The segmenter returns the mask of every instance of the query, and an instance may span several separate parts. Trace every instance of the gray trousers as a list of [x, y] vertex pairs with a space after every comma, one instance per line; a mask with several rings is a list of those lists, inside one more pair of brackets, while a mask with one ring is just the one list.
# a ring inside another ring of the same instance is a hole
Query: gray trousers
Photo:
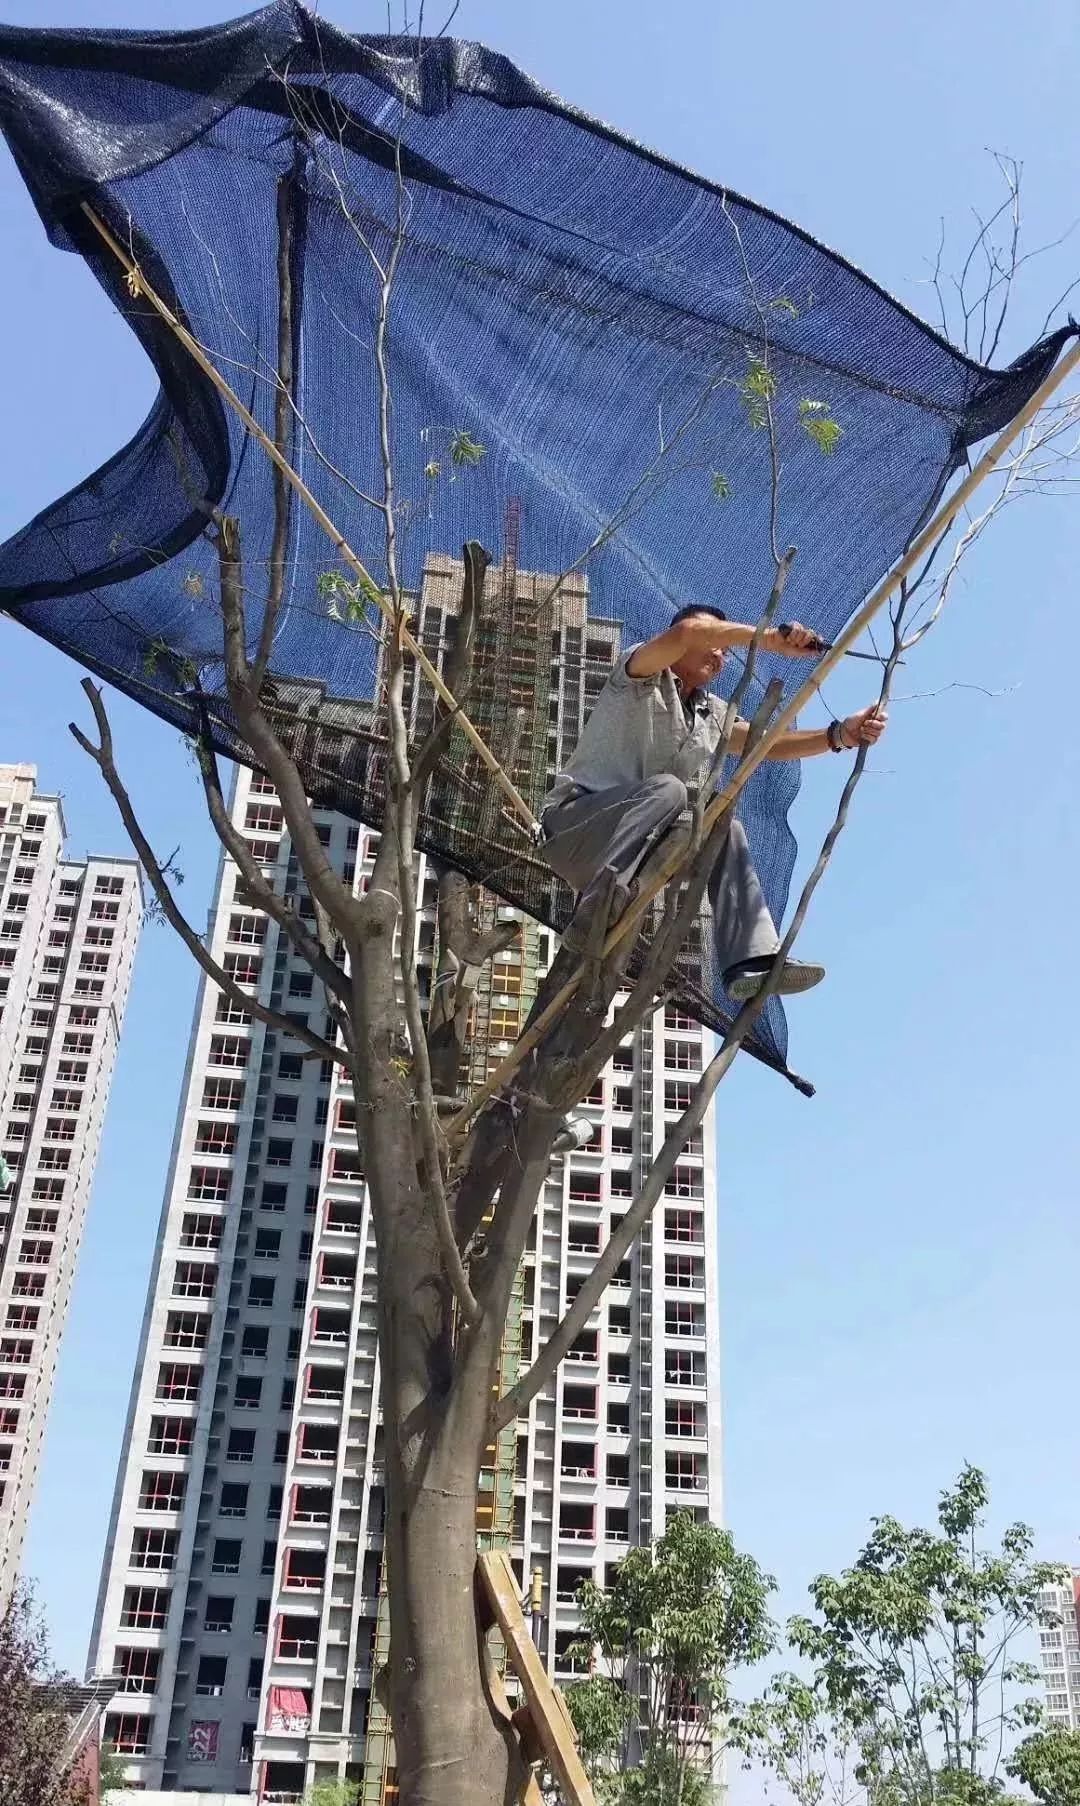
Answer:
[[[658, 774], [639, 785], [579, 793], [566, 802], [543, 812], [542, 821], [546, 836], [539, 851], [547, 864], [581, 894], [609, 867], [620, 881], [629, 884], [647, 854], [688, 805], [687, 787], [673, 774]], [[716, 958], [722, 972], [745, 960], [774, 954], [780, 942], [757, 876], [741, 822], [732, 820], [726, 846], [708, 878], [708, 893], [714, 916]]]

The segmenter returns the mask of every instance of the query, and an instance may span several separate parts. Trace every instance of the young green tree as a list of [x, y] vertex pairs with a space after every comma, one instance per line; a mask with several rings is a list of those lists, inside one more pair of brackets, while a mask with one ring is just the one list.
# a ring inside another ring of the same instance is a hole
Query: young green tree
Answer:
[[4, 1806], [84, 1806], [87, 1792], [63, 1760], [68, 1724], [64, 1679], [51, 1664], [45, 1627], [28, 1588], [19, 1587], [0, 1616], [0, 1799]]
[[801, 1806], [863, 1806], [867, 1795], [859, 1777], [861, 1770], [858, 1748], [850, 1728], [831, 1713], [822, 1688], [793, 1673], [782, 1673], [773, 1678], [760, 1698], [751, 1702], [741, 1713], [733, 1737], [749, 1768], [753, 1762], [765, 1772], [765, 1791], [771, 1798], [773, 1782], [779, 1783], [783, 1798]]
[[[1030, 1692], [1038, 1673], [1018, 1654], [1021, 1637], [1038, 1621], [1040, 1590], [1060, 1577], [1057, 1567], [1032, 1560], [1032, 1531], [1021, 1523], [1006, 1529], [997, 1550], [980, 1546], [989, 1494], [982, 1472], [967, 1465], [939, 1501], [936, 1529], [906, 1528], [890, 1515], [874, 1520], [872, 1534], [854, 1564], [839, 1577], [821, 1576], [812, 1584], [813, 1615], [794, 1618], [787, 1629], [792, 1646], [813, 1667], [813, 1685], [800, 1700], [805, 1738], [818, 1744], [808, 1773], [821, 1775], [822, 1740], [849, 1739], [859, 1751], [855, 1778], [865, 1789], [869, 1806], [991, 1806], [1005, 1797], [1006, 1751], [1019, 1732], [1038, 1726], [1043, 1708]], [[798, 1725], [790, 1689], [773, 1702], [772, 1736], [760, 1748], [777, 1775]], [[814, 1806], [828, 1794], [796, 1793], [801, 1806]]]
[[1042, 1806], [1076, 1806], [1080, 1799], [1080, 1731], [1051, 1727], [1034, 1732], [1022, 1742], [1006, 1764], [1007, 1773], [1025, 1784]]
[[574, 1656], [599, 1663], [596, 1673], [568, 1690], [568, 1703], [586, 1758], [604, 1796], [622, 1806], [697, 1806], [709, 1797], [712, 1771], [733, 1706], [731, 1682], [734, 1671], [767, 1656], [775, 1641], [767, 1606], [774, 1583], [752, 1558], [737, 1551], [729, 1531], [679, 1513], [653, 1547], [634, 1550], [620, 1563], [608, 1589], [587, 1581], [579, 1593], [583, 1632]]
[[359, 1798], [359, 1786], [354, 1782], [338, 1780], [329, 1780], [316, 1783], [304, 1793], [302, 1806], [357, 1806]]
[[126, 1763], [110, 1745], [103, 1745], [100, 1756], [98, 1788], [101, 1806], [113, 1806], [112, 1795], [126, 1789]]

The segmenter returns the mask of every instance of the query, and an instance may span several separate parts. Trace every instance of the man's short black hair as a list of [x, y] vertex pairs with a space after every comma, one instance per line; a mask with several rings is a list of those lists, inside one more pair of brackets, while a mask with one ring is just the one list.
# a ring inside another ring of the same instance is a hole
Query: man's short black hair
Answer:
[[710, 615], [721, 621], [726, 621], [728, 618], [722, 609], [705, 603], [686, 606], [677, 611], [673, 617], [670, 625], [673, 626], [686, 619], [701, 615]]

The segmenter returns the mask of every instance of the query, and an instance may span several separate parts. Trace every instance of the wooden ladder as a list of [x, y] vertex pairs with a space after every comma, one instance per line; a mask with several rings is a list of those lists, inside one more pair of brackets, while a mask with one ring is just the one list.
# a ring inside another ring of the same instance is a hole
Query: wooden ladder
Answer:
[[[548, 1676], [529, 1631], [521, 1605], [518, 1584], [506, 1552], [499, 1550], [478, 1555], [479, 1570], [488, 1602], [505, 1645], [507, 1658], [522, 1685], [533, 1733], [559, 1785], [566, 1806], [596, 1806], [595, 1796], [579, 1756], [576, 1735], [563, 1696]], [[531, 1775], [520, 1798], [523, 1806], [542, 1806], [542, 1797], [535, 1775]], [[491, 1676], [497, 1703], [509, 1710], [501, 1680], [493, 1671]]]

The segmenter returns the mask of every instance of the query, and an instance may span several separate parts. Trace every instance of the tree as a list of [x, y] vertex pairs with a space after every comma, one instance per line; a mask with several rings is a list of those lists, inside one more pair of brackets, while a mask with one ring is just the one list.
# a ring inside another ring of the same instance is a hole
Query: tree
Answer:
[[597, 1672], [565, 1689], [565, 1698], [577, 1735], [581, 1757], [594, 1784], [605, 1796], [619, 1793], [631, 1733], [634, 1728], [635, 1703], [623, 1677]]
[[45, 1628], [28, 1588], [18, 1587], [0, 1618], [0, 1797], [6, 1806], [85, 1806], [85, 1789], [61, 1759], [69, 1730], [64, 1679], [51, 1665]]
[[[767, 1001], [775, 978], [742, 1010], [574, 1301], [530, 1368], [502, 1398], [493, 1397], [507, 1312], [540, 1190], [568, 1111], [587, 1093], [612, 1052], [667, 992], [727, 832], [735, 792], [698, 827], [681, 885], [672, 885], [640, 977], [627, 983], [627, 967], [652, 896], [679, 862], [663, 847], [643, 874], [641, 895], [609, 935], [610, 895], [598, 899], [583, 951], [561, 950], [538, 998], [512, 1074], [466, 1098], [439, 1098], [452, 1062], [443, 1059], [468, 1011], [468, 984], [462, 984], [450, 1019], [426, 1024], [417, 965], [417, 828], [445, 746], [463, 719], [440, 704], [430, 733], [417, 734], [406, 704], [409, 598], [401, 583], [385, 353], [395, 256], [381, 266], [374, 350], [381, 380], [383, 576], [347, 589], [346, 609], [386, 609], [379, 642], [387, 798], [375, 862], [365, 896], [345, 884], [322, 848], [291, 735], [293, 718], [269, 665], [286, 582], [284, 558], [294, 481], [285, 451], [292, 406], [289, 258], [280, 259], [277, 436], [268, 446], [278, 472], [276, 549], [269, 562], [261, 627], [253, 636], [246, 611], [260, 575], [245, 562], [242, 521], [205, 502], [207, 538], [217, 558], [216, 606], [230, 718], [251, 759], [276, 790], [304, 888], [299, 903], [276, 892], [229, 814], [213, 744], [212, 712], [222, 701], [198, 690], [198, 672], [178, 664], [174, 674], [203, 723], [193, 745], [210, 821], [241, 874], [246, 893], [312, 971], [332, 1020], [331, 1033], [298, 1026], [238, 984], [183, 915], [121, 777], [103, 695], [86, 679], [98, 740], [72, 728], [112, 793], [160, 909], [206, 974], [237, 1007], [349, 1073], [356, 1103], [357, 1135], [379, 1247], [378, 1322], [387, 1458], [386, 1546], [391, 1643], [388, 1679], [402, 1806], [469, 1806], [505, 1798], [525, 1775], [515, 1731], [489, 1698], [483, 1625], [474, 1607], [476, 1487], [486, 1448], [548, 1382], [662, 1195], [685, 1142], [701, 1125], [712, 1096]], [[465, 887], [449, 872], [441, 884], [440, 925], [456, 967], [470, 966], [477, 942], [492, 951], [469, 920]], [[484, 549], [466, 547], [462, 619], [480, 606]], [[780, 692], [771, 685], [742, 764], [758, 754]], [[781, 553], [760, 631], [776, 616], [791, 556]], [[784, 947], [790, 948], [841, 822], [809, 882]], [[470, 681], [469, 634], [450, 672], [462, 693]], [[728, 734], [752, 672], [759, 633], [728, 715]], [[772, 444], [774, 389], [758, 405], [765, 440]], [[158, 305], [145, 275], [131, 270], [132, 292]], [[625, 983], [629, 999], [610, 1017], [616, 994]], [[280, 220], [283, 245], [290, 230], [287, 201]]]
[[820, 1575], [811, 1588], [815, 1615], [792, 1618], [787, 1630], [793, 1649], [813, 1667], [811, 1686], [786, 1677], [768, 1699], [760, 1723], [767, 1734], [758, 1749], [781, 1780], [797, 1779], [796, 1798], [812, 1806], [824, 1796], [823, 1753], [839, 1744], [857, 1749], [855, 1776], [873, 1806], [991, 1806], [1005, 1797], [1005, 1746], [1019, 1731], [1039, 1725], [1043, 1709], [1030, 1692], [1038, 1673], [1015, 1653], [1020, 1638], [1038, 1619], [1040, 1590], [1060, 1577], [1059, 1568], [1032, 1560], [1032, 1533], [1023, 1523], [1007, 1528], [996, 1551], [979, 1546], [989, 1496], [983, 1473], [968, 1465], [939, 1501], [936, 1530], [906, 1528], [890, 1515], [875, 1519], [871, 1536], [852, 1567], [837, 1578]]
[[[284, 601], [293, 508], [315, 502], [289, 458], [301, 429], [312, 461], [322, 456], [300, 413], [292, 361], [294, 196], [287, 176], [280, 185], [276, 369], [252, 346], [252, 380], [272, 386], [272, 435], [241, 410], [236, 417], [273, 461], [275, 518], [268, 559], [247, 549], [243, 521], [190, 490], [216, 561], [215, 586], [197, 594], [221, 642], [208, 648], [207, 669], [223, 666], [225, 695], [202, 691], [199, 669], [155, 641], [146, 647], [147, 666], [170, 662], [170, 679], [199, 724], [193, 745], [209, 817], [250, 898], [310, 969], [331, 1021], [327, 1030], [298, 1026], [238, 984], [185, 918], [121, 777], [103, 694], [86, 680], [98, 738], [72, 728], [113, 794], [161, 913], [233, 1005], [348, 1072], [379, 1253], [377, 1310], [386, 1447], [386, 1541], [391, 1657], [387, 1676], [402, 1806], [488, 1806], [509, 1797], [525, 1773], [515, 1734], [487, 1687], [485, 1629], [474, 1586], [477, 1484], [486, 1449], [549, 1382], [664, 1192], [680, 1153], [766, 1004], [841, 832], [866, 759], [860, 751], [766, 987], [741, 1010], [575, 1299], [529, 1369], [503, 1397], [493, 1397], [507, 1312], [541, 1187], [567, 1114], [588, 1091], [615, 1048], [672, 989], [741, 785], [764, 756], [778, 723], [779, 687], [767, 690], [737, 774], [679, 852], [662, 847], [642, 877], [640, 896], [613, 922], [610, 895], [598, 899], [582, 948], [560, 951], [513, 1058], [470, 1097], [453, 1096], [476, 963], [497, 950], [457, 873], [441, 876], [439, 976], [434, 1013], [426, 1018], [418, 967], [417, 840], [421, 815], [442, 782], [442, 755], [472, 729], [444, 691], [428, 717], [410, 708], [419, 649], [409, 633], [410, 598], [401, 577], [401, 534], [415, 499], [397, 495], [389, 353], [394, 280], [405, 239], [407, 195], [399, 168], [397, 219], [372, 223], [363, 198], [347, 193], [325, 118], [313, 124], [296, 89], [296, 137], [370, 259], [379, 483], [371, 496], [350, 472], [332, 472], [379, 520], [383, 544], [376, 578], [321, 511], [344, 568], [310, 574], [328, 613], [376, 640], [380, 682], [371, 733], [386, 771], [386, 810], [366, 895], [356, 894], [327, 859], [309, 805], [295, 697], [272, 661]], [[776, 618], [793, 555], [777, 539], [780, 473], [776, 419], [784, 410], [828, 457], [844, 428], [816, 397], [782, 393], [770, 364], [769, 308], [748, 268], [746, 291], [757, 326], [715, 381], [735, 382], [772, 479], [767, 531], [774, 578], [712, 774], [718, 776], [764, 628]], [[229, 812], [213, 745], [223, 721], [276, 791], [303, 886], [296, 900], [275, 890]], [[469, 625], [483, 611], [484, 548], [467, 546], [458, 643], [446, 669], [453, 697], [467, 696], [474, 669]], [[139, 307], [154, 309], [235, 410], [239, 405], [220, 369], [157, 295], [146, 271], [113, 239]], [[895, 604], [881, 696], [911, 641], [909, 603], [934, 595], [930, 569], [946, 529]], [[579, 564], [665, 479], [680, 431], [664, 424], [664, 444]], [[455, 427], [447, 448], [451, 480], [483, 458], [482, 441]], [[637, 978], [626, 974], [650, 905], [668, 883]], [[731, 486], [717, 472], [712, 494], [721, 506]]]
[[735, 1743], [749, 1761], [754, 1758], [765, 1772], [766, 1790], [776, 1780], [796, 1806], [863, 1806], [867, 1795], [859, 1777], [862, 1768], [857, 1744], [851, 1730], [831, 1712], [822, 1688], [793, 1673], [782, 1673], [771, 1680], [761, 1697], [747, 1704], [735, 1729]]
[[1006, 1763], [1006, 1772], [1024, 1783], [1042, 1806], [1075, 1806], [1080, 1800], [1080, 1731], [1051, 1726], [1034, 1732], [1021, 1743]]
[[304, 1793], [302, 1806], [358, 1806], [359, 1794], [359, 1787], [356, 1783], [338, 1780], [330, 1780], [316, 1783]]
[[112, 1806], [110, 1797], [113, 1793], [124, 1790], [126, 1783], [126, 1763], [110, 1745], [103, 1745], [101, 1752], [99, 1766], [99, 1790], [101, 1806]]
[[572, 1651], [577, 1661], [601, 1661], [597, 1673], [568, 1690], [568, 1704], [586, 1755], [608, 1798], [625, 1806], [694, 1806], [708, 1795], [711, 1777], [734, 1707], [730, 1681], [735, 1670], [762, 1659], [773, 1648], [774, 1632], [766, 1606], [774, 1584], [750, 1557], [739, 1553], [729, 1532], [678, 1513], [652, 1548], [633, 1550], [618, 1566], [606, 1589], [587, 1581], [579, 1591], [583, 1635]]

